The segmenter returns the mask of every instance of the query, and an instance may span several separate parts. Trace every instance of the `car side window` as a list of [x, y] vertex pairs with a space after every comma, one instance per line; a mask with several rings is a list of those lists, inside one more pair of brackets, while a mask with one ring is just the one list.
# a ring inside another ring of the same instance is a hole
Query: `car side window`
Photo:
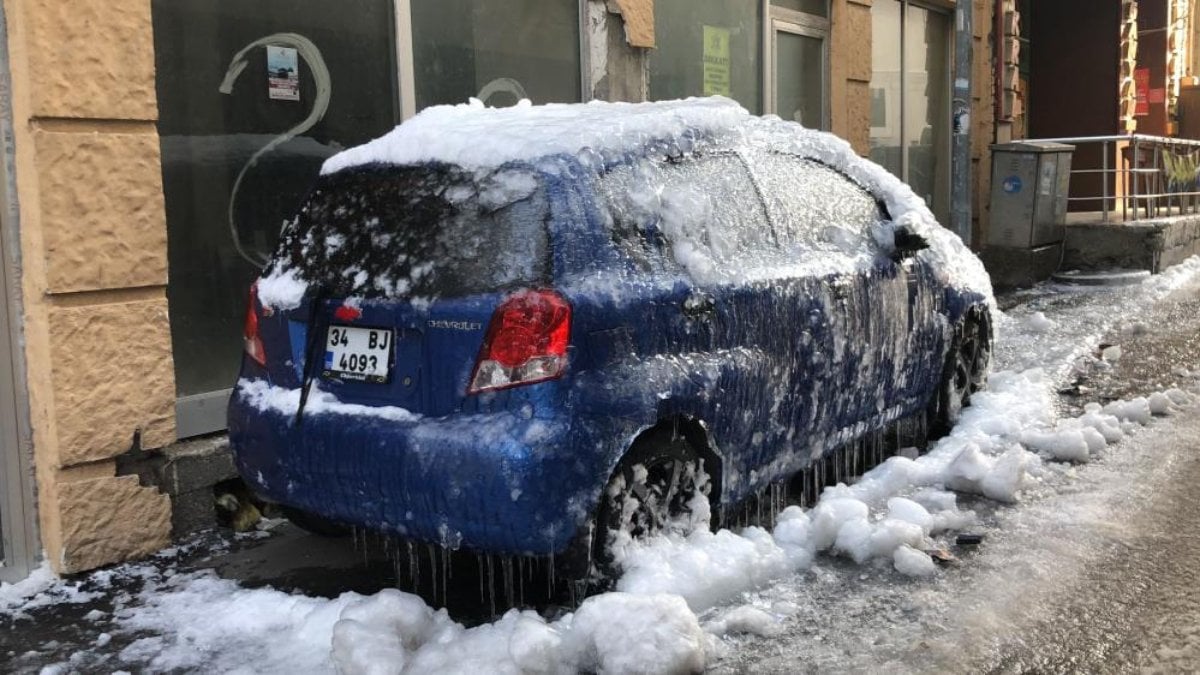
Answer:
[[789, 250], [831, 251], [852, 254], [876, 251], [877, 247], [871, 231], [887, 219], [876, 199], [866, 190], [839, 171], [813, 159], [776, 152], [757, 152], [750, 159], [782, 247]]
[[638, 262], [653, 267], [653, 258], [663, 259], [669, 267], [682, 267], [694, 276], [713, 271], [713, 267], [737, 258], [744, 265], [752, 265], [755, 259], [776, 249], [775, 238], [768, 221], [766, 211], [744, 162], [734, 154], [722, 153], [670, 159], [643, 160], [614, 168], [601, 179], [601, 192], [611, 217], [613, 238], [619, 247]]

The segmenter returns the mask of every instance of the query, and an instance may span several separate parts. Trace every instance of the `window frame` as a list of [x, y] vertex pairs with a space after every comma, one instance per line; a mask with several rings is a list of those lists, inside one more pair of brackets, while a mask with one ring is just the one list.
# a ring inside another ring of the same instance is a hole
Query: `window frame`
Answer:
[[[416, 98], [413, 31], [411, 9], [411, 0], [392, 0], [395, 24], [394, 33], [396, 38], [397, 88], [399, 99], [400, 121], [408, 120], [416, 114]], [[579, 36], [578, 44], [580, 72], [580, 101], [585, 102], [591, 99], [589, 83], [591, 42], [587, 19], [589, 0], [577, 0], [577, 12]]]
[[762, 36], [763, 56], [762, 108], [765, 114], [777, 114], [776, 80], [778, 76], [777, 35], [781, 32], [820, 40], [822, 47], [821, 75], [822, 120], [820, 129], [828, 131], [831, 127], [831, 53], [831, 35], [830, 2], [826, 1], [826, 17], [802, 12], [772, 5], [771, 0], [762, 0], [763, 32]]
[[[941, 15], [947, 19], [947, 27], [945, 33], [947, 51], [944, 84], [947, 102], [953, 99], [954, 67], [954, 25], [955, 15], [952, 7], [936, 0], [881, 0], [900, 4], [899, 24], [900, 36], [899, 48], [901, 59], [898, 85], [899, 103], [898, 134], [900, 150], [901, 166], [900, 179], [909, 185], [910, 165], [910, 139], [906, 137], [907, 107], [906, 80], [908, 73], [905, 57], [907, 53], [908, 39], [907, 21], [910, 7], [915, 7]], [[947, 132], [939, 150], [944, 152], [948, 161], [952, 151], [952, 115], [951, 106], [947, 105], [941, 110], [940, 120]], [[953, 186], [948, 184], [942, 196], [948, 207], [952, 194]]]

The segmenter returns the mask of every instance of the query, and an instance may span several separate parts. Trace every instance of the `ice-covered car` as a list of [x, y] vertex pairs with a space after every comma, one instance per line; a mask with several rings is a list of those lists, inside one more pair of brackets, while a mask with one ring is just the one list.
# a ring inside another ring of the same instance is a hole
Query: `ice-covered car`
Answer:
[[948, 428], [988, 370], [991, 289], [981, 264], [903, 184], [835, 138], [776, 118], [756, 118], [725, 98], [660, 103], [555, 105], [492, 109], [471, 105], [430, 108], [382, 138], [330, 158], [307, 202], [285, 227], [279, 249], [250, 295], [243, 366], [229, 409], [230, 440], [240, 472], [255, 491], [288, 507], [304, 524], [342, 523], [452, 548], [573, 560], [610, 561], [612, 533], [642, 534], [706, 502], [724, 510], [906, 419]]

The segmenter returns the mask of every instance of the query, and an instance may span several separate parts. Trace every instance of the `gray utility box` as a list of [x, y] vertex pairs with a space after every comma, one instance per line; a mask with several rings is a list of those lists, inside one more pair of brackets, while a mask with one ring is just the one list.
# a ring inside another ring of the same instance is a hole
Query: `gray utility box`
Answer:
[[991, 146], [993, 163], [991, 201], [991, 215], [988, 240], [988, 246], [1010, 248], [1031, 249], [1062, 241], [1067, 209], [1073, 146], [1056, 143], [1019, 141]]

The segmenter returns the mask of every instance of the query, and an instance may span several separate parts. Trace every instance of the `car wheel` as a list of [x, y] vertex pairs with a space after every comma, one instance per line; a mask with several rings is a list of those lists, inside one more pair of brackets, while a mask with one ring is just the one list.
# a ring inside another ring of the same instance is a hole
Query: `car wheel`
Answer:
[[946, 360], [938, 389], [927, 415], [931, 437], [936, 438], [948, 434], [961, 417], [962, 411], [969, 403], [971, 395], [985, 387], [990, 360], [990, 333], [983, 310], [971, 310], [957, 325]]
[[693, 499], [698, 495], [708, 495], [709, 481], [702, 468], [702, 462], [687, 441], [671, 429], [654, 430], [638, 439], [615, 470], [603, 492], [589, 532], [591, 561], [589, 575], [603, 586], [613, 583], [621, 572], [617, 552], [631, 540], [643, 539], [673, 526], [690, 527], [689, 517], [695, 516]]
[[347, 526], [314, 514], [291, 507], [283, 506], [282, 511], [284, 515], [291, 523], [308, 532], [322, 537], [335, 538], [345, 537], [351, 535], [351, 529]]

